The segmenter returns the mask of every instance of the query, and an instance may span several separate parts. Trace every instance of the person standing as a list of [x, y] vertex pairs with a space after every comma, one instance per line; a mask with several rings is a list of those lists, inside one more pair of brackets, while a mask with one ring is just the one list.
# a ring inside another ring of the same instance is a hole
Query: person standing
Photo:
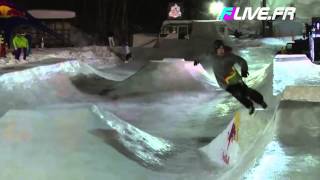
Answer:
[[5, 35], [4, 31], [1, 31], [0, 34], [0, 58], [6, 58], [6, 46], [7, 44], [5, 39]]
[[124, 46], [125, 57], [125, 61], [123, 62], [128, 63], [129, 61], [130, 59], [131, 61], [132, 56], [129, 45], [128, 46], [128, 42], [126, 42]]
[[115, 47], [114, 34], [113, 32], [109, 32], [108, 35], [108, 39], [109, 47]]
[[[242, 58], [232, 53], [230, 47], [224, 45], [223, 41], [217, 40], [214, 44], [214, 51], [206, 55], [203, 59], [195, 60], [194, 63], [195, 66], [199, 64], [202, 61], [207, 58], [211, 60], [213, 65], [213, 70], [217, 80], [219, 86], [227, 91], [248, 109], [250, 115], [254, 113], [255, 109], [253, 101], [254, 102], [260, 105], [265, 109], [267, 108], [267, 104], [266, 104], [262, 95], [257, 91], [247, 86], [242, 79], [243, 77], [245, 78], [249, 76], [247, 62]], [[234, 68], [235, 63], [241, 66], [241, 74]]]
[[20, 33], [18, 33], [14, 36], [13, 40], [13, 44], [15, 57], [16, 60], [20, 60], [20, 56], [23, 51], [23, 59], [26, 60], [27, 54], [28, 45], [29, 45], [28, 41], [24, 34]]

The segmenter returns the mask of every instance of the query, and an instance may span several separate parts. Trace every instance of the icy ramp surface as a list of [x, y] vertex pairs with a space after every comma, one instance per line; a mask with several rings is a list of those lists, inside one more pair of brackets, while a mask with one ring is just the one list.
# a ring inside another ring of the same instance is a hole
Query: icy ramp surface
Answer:
[[255, 179], [263, 180], [276, 179], [288, 179], [298, 180], [305, 179], [317, 180], [319, 176], [320, 160], [320, 102], [309, 102], [286, 100], [282, 100], [274, 115], [269, 111], [260, 111], [253, 116], [248, 116], [243, 112], [235, 116], [227, 128], [208, 145], [200, 149], [205, 153], [213, 165], [224, 168], [213, 172], [219, 176], [211, 176], [216, 178], [225, 180], [232, 179], [246, 179], [250, 180]]
[[216, 81], [214, 77], [209, 75], [202, 67], [201, 65], [195, 66], [194, 67], [193, 62], [187, 62], [183, 60], [177, 60], [173, 61], [152, 61], [143, 67], [136, 73], [127, 79], [115, 86], [111, 94], [120, 96], [134, 94], [141, 94], [154, 93], [174, 91], [208, 91], [212, 90], [213, 86], [218, 86]]
[[[72, 179], [94, 179], [98, 180], [109, 179], [156, 179], [160, 176], [166, 179], [176, 179], [166, 174], [151, 171], [140, 166], [125, 156], [119, 153], [112, 147], [102, 140], [98, 138], [90, 132], [97, 129], [104, 129], [109, 132], [108, 139], [117, 139], [117, 134], [113, 133], [99, 117], [87, 106], [75, 106], [71, 107], [60, 105], [61, 109], [57, 108], [47, 108], [35, 110], [14, 110], [10, 111], [0, 118], [0, 179], [8, 179], [12, 180], [27, 179], [37, 180]], [[143, 153], [145, 149], [141, 148], [140, 144], [145, 144], [141, 139], [135, 138], [140, 134], [134, 134], [134, 136], [127, 135], [132, 138], [125, 142], [131, 142], [130, 150], [140, 148], [138, 152]], [[141, 157], [153, 162], [157, 160], [145, 153]], [[159, 147], [150, 142], [148, 147]], [[115, 124], [116, 127], [121, 127], [122, 124]], [[109, 119], [109, 123], [115, 122]]]
[[320, 86], [288, 86], [282, 95], [282, 99], [285, 100], [303, 101], [312, 102], [320, 102]]
[[312, 63], [305, 55], [277, 55], [273, 64], [274, 68], [273, 76], [273, 95], [278, 95], [282, 93], [287, 86], [318, 86], [320, 79], [320, 66]]
[[264, 150], [262, 155], [258, 157], [253, 167], [248, 170], [243, 179], [290, 179], [295, 180], [308, 179], [315, 180], [319, 179], [320, 171], [319, 173], [320, 163], [320, 118], [319, 120], [320, 112], [320, 102], [311, 102], [291, 101], [287, 101], [282, 101], [279, 106], [278, 110], [276, 113], [276, 125], [274, 129], [274, 136], [271, 142], [270, 141]]
[[309, 179], [318, 179], [320, 173], [316, 170], [320, 168], [320, 114], [319, 87], [296, 86], [286, 88], [276, 109], [272, 110], [257, 111], [253, 116], [249, 116], [246, 111], [240, 111], [235, 113], [234, 117], [225, 130], [220, 134], [209, 144], [199, 150], [206, 154], [210, 162], [215, 166], [224, 168], [224, 170], [214, 172], [219, 174], [219, 179], [283, 179], [290, 177], [289, 179], [299, 180], [305, 177]]
[[209, 144], [206, 146], [201, 148], [200, 151], [206, 154], [213, 166], [219, 167], [219, 171], [214, 171], [215, 176], [211, 178], [220, 179], [236, 179], [242, 175], [250, 166], [256, 157], [260, 154], [267, 143], [271, 139], [272, 135], [271, 131], [274, 123], [272, 120], [273, 114], [272, 110], [261, 111], [257, 111], [254, 115], [250, 116], [247, 111], [243, 110], [242, 111], [236, 112], [234, 117], [225, 130], [219, 135]]

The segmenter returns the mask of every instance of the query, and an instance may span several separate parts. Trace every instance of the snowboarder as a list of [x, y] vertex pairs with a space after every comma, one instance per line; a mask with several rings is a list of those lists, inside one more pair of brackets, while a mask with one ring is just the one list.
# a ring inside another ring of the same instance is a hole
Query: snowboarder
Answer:
[[[260, 93], [255, 90], [250, 88], [243, 82], [242, 77], [246, 78], [249, 75], [247, 62], [242, 58], [232, 53], [230, 47], [224, 45], [223, 41], [217, 40], [214, 44], [214, 52], [210, 53], [203, 57], [198, 60], [194, 60], [194, 66], [198, 64], [202, 61], [206, 59], [210, 59], [212, 61], [214, 74], [215, 74], [217, 81], [220, 87], [224, 89], [231, 94], [239, 101], [248, 109], [250, 115], [254, 113], [255, 109], [253, 101], [254, 102], [261, 105], [264, 109], [267, 108], [267, 104], [265, 102], [263, 97]], [[237, 64], [241, 66], [241, 76], [233, 65]]]

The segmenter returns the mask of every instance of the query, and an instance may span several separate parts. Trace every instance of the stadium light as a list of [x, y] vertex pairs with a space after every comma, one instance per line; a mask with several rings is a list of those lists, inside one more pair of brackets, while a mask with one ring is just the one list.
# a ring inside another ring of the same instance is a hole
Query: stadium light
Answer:
[[211, 3], [209, 7], [209, 13], [213, 15], [213, 16], [217, 16], [220, 15], [221, 11], [223, 10], [224, 6], [223, 2], [219, 1], [215, 1]]

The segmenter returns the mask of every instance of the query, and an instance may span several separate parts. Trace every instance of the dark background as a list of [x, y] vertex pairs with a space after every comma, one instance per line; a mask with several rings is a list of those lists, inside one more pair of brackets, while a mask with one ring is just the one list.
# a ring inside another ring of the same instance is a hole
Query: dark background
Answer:
[[179, 2], [184, 4], [184, 19], [211, 19], [207, 14], [209, 0], [179, 0], [175, 1], [169, 0], [13, 0], [17, 5], [27, 9], [40, 9], [63, 10], [71, 10], [76, 12], [77, 18], [73, 20], [73, 24], [85, 32], [91, 34], [107, 34], [108, 32], [131, 33], [141, 32], [158, 33], [158, 32], [163, 21], [167, 18], [168, 4], [171, 2]]

